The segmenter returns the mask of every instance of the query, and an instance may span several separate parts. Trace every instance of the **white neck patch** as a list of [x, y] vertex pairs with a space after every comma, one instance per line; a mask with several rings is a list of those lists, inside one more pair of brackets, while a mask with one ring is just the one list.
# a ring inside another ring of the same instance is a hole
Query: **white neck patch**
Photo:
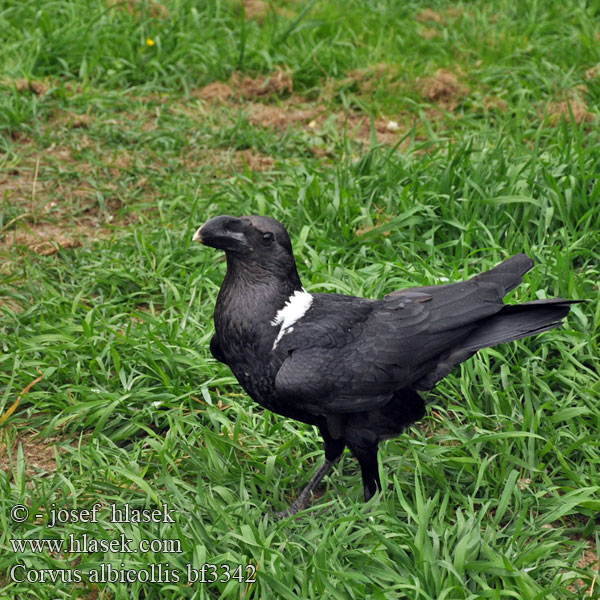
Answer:
[[279, 333], [273, 344], [273, 349], [275, 349], [278, 343], [284, 334], [291, 332], [293, 329], [292, 325], [304, 316], [312, 304], [314, 297], [303, 289], [301, 291], [297, 290], [288, 299], [283, 308], [279, 310], [271, 322], [271, 326], [276, 326], [281, 325]]

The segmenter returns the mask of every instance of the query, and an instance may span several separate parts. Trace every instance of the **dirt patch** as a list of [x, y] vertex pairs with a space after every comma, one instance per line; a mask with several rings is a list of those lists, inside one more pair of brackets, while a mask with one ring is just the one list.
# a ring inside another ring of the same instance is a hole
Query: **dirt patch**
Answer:
[[[249, 169], [256, 172], [269, 171], [275, 168], [275, 160], [249, 147], [208, 149], [199, 138], [191, 138], [182, 148], [179, 158], [173, 156], [164, 164], [156, 164], [156, 155], [148, 145], [130, 145], [128, 136], [119, 150], [106, 151], [102, 144], [102, 138], [114, 128], [128, 132], [133, 129], [145, 131], [162, 126], [159, 118], [165, 111], [147, 103], [136, 111], [127, 112], [126, 102], [116, 118], [99, 122], [94, 112], [80, 113], [57, 109], [46, 124], [46, 138], [55, 142], [45, 148], [40, 140], [24, 138], [19, 145], [19, 159], [15, 167], [0, 174], [0, 209], [3, 218], [0, 227], [0, 253], [17, 246], [45, 256], [52, 255], [62, 248], [75, 248], [89, 241], [109, 237], [114, 227], [128, 224], [136, 215], [125, 210], [121, 202], [131, 191], [133, 199], [146, 192], [152, 196], [153, 188], [151, 176], [135, 178], [137, 171], [143, 169], [159, 172], [178, 163], [183, 168], [206, 168], [209, 176]], [[334, 112], [322, 104], [311, 103], [293, 94], [293, 79], [290, 72], [280, 69], [260, 77], [249, 77], [235, 72], [228, 82], [215, 82], [196, 92], [202, 100], [227, 103], [223, 107], [216, 105], [199, 108], [198, 103], [170, 101], [168, 111], [182, 112], [195, 119], [212, 111], [211, 118], [221, 127], [233, 119], [235, 114], [244, 111], [249, 122], [254, 126], [284, 131], [292, 127], [301, 132], [306, 142], [306, 150], [318, 157], [330, 156], [342, 135], [366, 145], [371, 143], [371, 119], [365, 114], [339, 109]], [[407, 129], [407, 115], [396, 115], [390, 118], [379, 117], [372, 122], [377, 142], [394, 145]], [[397, 76], [396, 68], [385, 63], [352, 72], [349, 78], [365, 86], [375, 85], [378, 79]]]
[[[118, 181], [132, 165], [133, 159], [128, 151], [119, 151], [112, 156], [102, 155], [102, 163], [92, 164], [78, 158], [79, 152], [85, 148], [93, 148], [93, 143], [85, 134], [79, 134], [73, 138], [73, 148], [53, 143], [45, 148], [36, 148], [34, 143], [29, 142], [21, 146], [22, 157], [18, 165], [0, 175], [0, 210], [3, 214], [3, 223], [0, 227], [0, 251], [17, 246], [27, 247], [34, 253], [47, 256], [55, 253], [61, 248], [76, 247], [87, 241], [110, 237], [113, 226], [126, 226], [135, 216], [122, 212], [121, 194], [126, 195], [128, 185], [120, 191]], [[130, 185], [138, 190], [148, 184], [142, 179], [132, 180]], [[61, 123], [71, 122], [73, 116], [60, 115]], [[103, 195], [102, 201], [97, 200], [99, 190]], [[80, 126], [89, 123], [89, 119], [83, 119]]]
[[34, 170], [20, 166], [5, 172], [0, 178], [0, 208], [2, 207], [4, 198], [10, 199], [11, 203], [17, 202], [19, 205], [34, 200], [37, 192], [39, 191], [43, 184], [35, 179]]
[[229, 85], [222, 82], [213, 82], [196, 91], [193, 92], [192, 96], [208, 101], [217, 101], [224, 102], [234, 96], [234, 89]]
[[58, 125], [63, 125], [71, 129], [83, 128], [84, 129], [88, 128], [93, 123], [93, 119], [89, 113], [81, 114], [70, 111], [59, 110], [55, 112], [52, 118], [52, 123]]
[[39, 96], [44, 96], [50, 91], [55, 88], [63, 88], [77, 94], [83, 93], [84, 87], [82, 83], [70, 81], [66, 82], [59, 78], [54, 78], [49, 77], [42, 79], [36, 79], [32, 80], [27, 78], [10, 79], [6, 78], [0, 80], [0, 86], [6, 87], [11, 89], [15, 89], [21, 93], [32, 93]]
[[[285, 130], [290, 127], [299, 126], [312, 133], [322, 133], [330, 123], [340, 134], [344, 132], [352, 139], [365, 143], [369, 143], [371, 139], [371, 121], [369, 116], [348, 112], [328, 113], [326, 107], [322, 106], [315, 107], [304, 104], [291, 106], [287, 104], [281, 105], [272, 105], [253, 103], [248, 106], [250, 124], [257, 126]], [[395, 144], [400, 134], [407, 129], [395, 121], [381, 116], [373, 121], [377, 142], [387, 144]]]
[[45, 95], [51, 87], [50, 83], [39, 80], [31, 80], [23, 78], [19, 78], [21, 79], [16, 79], [13, 83], [18, 92], [31, 92], [39, 96]]
[[260, 24], [264, 23], [270, 13], [274, 13], [282, 17], [289, 18], [293, 17], [295, 13], [281, 6], [277, 6], [264, 0], [231, 0], [235, 5], [236, 10], [240, 15], [243, 9], [246, 20], [255, 20]]
[[[350, 70], [343, 79], [328, 78], [323, 81], [320, 87], [319, 97], [322, 103], [337, 104], [341, 98], [346, 97], [348, 93], [362, 95], [371, 97], [379, 91], [384, 89], [386, 93], [393, 93], [404, 94], [403, 85], [398, 66], [382, 62], [362, 68]], [[351, 113], [347, 109], [345, 113]]]
[[270, 7], [269, 3], [261, 0], [243, 0], [242, 5], [244, 9], [244, 12], [246, 19], [255, 19], [259, 22], [263, 22], [266, 17], [270, 11]]
[[420, 28], [419, 33], [419, 34], [422, 38], [426, 40], [430, 40], [440, 35], [440, 31], [438, 29], [432, 28], [428, 28], [424, 27], [426, 28]]
[[291, 95], [293, 91], [293, 80], [290, 72], [279, 69], [272, 74], [253, 78], [236, 72], [230, 77], [230, 83], [214, 82], [192, 93], [194, 97], [210, 101], [224, 101], [234, 98], [252, 99], [273, 96], [282, 96]]
[[302, 125], [307, 125], [312, 121], [323, 115], [326, 109], [322, 107], [313, 108], [306, 105], [297, 106], [288, 104], [277, 105], [273, 105], [258, 103], [251, 103], [246, 105], [249, 115], [248, 119], [251, 124], [267, 128], [286, 129], [291, 126]]
[[[385, 225], [390, 219], [390, 217], [386, 217], [383, 221], [378, 221], [372, 225], [365, 225], [360, 227], [355, 230], [355, 235], [360, 236], [364, 235], [376, 229], [378, 229]], [[389, 237], [391, 231], [387, 229], [383, 229], [378, 233], [385, 237]]]
[[8, 473], [12, 469], [16, 468], [17, 460], [18, 446], [22, 446], [26, 466], [25, 469], [25, 475], [28, 480], [38, 476], [56, 471], [55, 449], [55, 445], [59, 438], [53, 437], [42, 439], [36, 439], [37, 433], [31, 433], [26, 435], [21, 435], [16, 438], [13, 444], [8, 447], [5, 441], [0, 443], [0, 470]]
[[563, 118], [569, 123], [575, 122], [578, 125], [596, 120], [596, 115], [592, 112], [588, 110], [588, 106], [583, 98], [588, 92], [588, 87], [584, 83], [562, 93], [562, 98], [548, 104], [547, 106], [539, 108], [540, 119], [546, 118], [551, 125], [559, 125]]
[[483, 99], [483, 105], [486, 111], [493, 110], [497, 110], [503, 112], [507, 110], [508, 106], [506, 102], [502, 99], [496, 96], [491, 96]]
[[259, 172], [271, 170], [275, 165], [275, 160], [270, 156], [263, 154], [252, 148], [233, 151], [221, 148], [216, 148], [199, 147], [189, 152], [182, 159], [182, 166], [188, 171], [199, 169], [208, 169], [217, 177], [223, 174], [243, 170], [247, 167], [250, 171]]
[[600, 75], [600, 64], [592, 67], [588, 69], [585, 73], [585, 78], [588, 79], [595, 79], [599, 77]]
[[[4, 230], [0, 232], [0, 251], [20, 246], [25, 247], [36, 254], [46, 256], [54, 254], [61, 249], [77, 247], [86, 242], [109, 238], [114, 230], [106, 225], [106, 218], [117, 227], [126, 223], [113, 221], [110, 206], [108, 215], [101, 213], [97, 205], [91, 205], [82, 211], [75, 218], [70, 212], [74, 209], [70, 203], [50, 202], [46, 204], [43, 217], [26, 212], [22, 213], [6, 225]], [[62, 212], [64, 221], [60, 219]]]
[[452, 7], [443, 12], [435, 11], [429, 8], [422, 9], [414, 16], [419, 23], [425, 23], [446, 24], [450, 21], [456, 20], [462, 17], [463, 11], [459, 8]]
[[34, 225], [23, 226], [8, 233], [0, 243], [0, 247], [24, 246], [36, 254], [46, 256], [55, 254], [58, 250], [81, 246], [84, 241], [93, 241], [111, 236], [111, 230], [105, 227], [90, 227], [83, 225], [77, 225], [66, 228], [64, 226], [47, 223], [42, 223]]
[[442, 14], [429, 8], [426, 8], [421, 10], [417, 13], [415, 17], [418, 22], [422, 23], [429, 22], [440, 23], [442, 20]]
[[243, 98], [254, 98], [274, 95], [280, 96], [293, 93], [293, 80], [290, 72], [279, 69], [272, 74], [264, 77], [252, 78], [248, 76], [242, 76], [238, 73], [234, 73], [232, 79], [232, 83], [237, 90], [238, 88]]
[[419, 80], [417, 85], [422, 97], [426, 100], [434, 103], [439, 107], [449, 111], [455, 110], [469, 92], [469, 87], [460, 82], [457, 75], [445, 69], [438, 69], [434, 76], [424, 78]]
[[563, 118], [569, 123], [574, 122], [578, 124], [585, 122], [591, 122], [596, 119], [596, 115], [588, 110], [588, 107], [584, 100], [572, 94], [567, 100], [556, 102], [551, 102], [546, 109], [546, 115], [549, 121], [553, 125], [558, 125]]
[[591, 571], [595, 573], [589, 588], [584, 580], [578, 579], [574, 584], [569, 586], [568, 589], [573, 593], [583, 592], [582, 598], [588, 598], [598, 597], [593, 595], [600, 585], [598, 581], [599, 563], [599, 559], [594, 542], [588, 542], [588, 549], [584, 550], [577, 564], [578, 569], [591, 569]]
[[6, 296], [0, 296], [0, 315], [2, 315], [4, 311], [4, 308], [8, 309], [13, 312], [17, 313], [18, 312], [22, 312], [22, 307], [20, 306], [10, 298]]
[[[342, 115], [337, 117], [338, 123], [344, 122], [346, 124], [348, 133], [350, 137], [365, 144], [369, 144], [371, 140], [371, 119], [367, 116], [351, 114], [349, 115]], [[373, 121], [373, 129], [378, 143], [393, 145], [398, 141], [399, 136], [405, 132], [403, 127], [396, 121], [390, 120], [384, 117], [380, 117]]]
[[160, 18], [165, 19], [169, 17], [170, 13], [166, 5], [156, 0], [107, 0], [107, 6], [113, 10], [123, 11], [137, 18], [141, 18], [148, 14], [153, 18]]
[[[340, 132], [346, 131], [350, 138], [363, 142], [369, 142], [371, 137], [371, 124], [368, 116], [349, 111], [331, 112], [322, 104], [308, 104], [303, 99], [293, 95], [293, 80], [290, 72], [279, 70], [265, 77], [252, 78], [235, 73], [228, 83], [214, 82], [194, 92], [194, 96], [207, 101], [227, 102], [231, 108], [237, 101], [247, 114], [249, 123], [255, 126], [283, 130], [293, 127], [305, 129], [309, 133], [321, 133], [329, 122]], [[397, 76], [397, 68], [384, 62], [364, 69], [358, 69], [350, 72], [341, 85], [357, 84], [364, 91], [373, 90], [382, 78], [391, 79]], [[401, 131], [406, 131], [406, 127], [389, 118], [381, 117], [375, 120], [375, 131], [378, 142], [388, 144], [395, 144]], [[328, 150], [313, 144], [311, 150], [315, 156], [328, 156]], [[268, 164], [262, 159], [258, 166]], [[277, 102], [266, 102], [277, 97]]]
[[237, 151], [234, 156], [233, 163], [239, 169], [247, 165], [248, 168], [252, 171], [267, 171], [272, 169], [275, 165], [275, 161], [272, 157], [258, 153], [251, 149]]
[[64, 213], [64, 222], [60, 222], [61, 203], [49, 202], [46, 206], [45, 213], [53, 216], [46, 216], [39, 220], [39, 216], [26, 212], [19, 215], [5, 226], [4, 230], [0, 232], [0, 250], [7, 249], [17, 246], [24, 246], [36, 254], [46, 256], [54, 254], [61, 249], [81, 246], [84, 241], [92, 241], [109, 237], [113, 230], [102, 224], [105, 223], [96, 212], [97, 206], [91, 206], [79, 216], [75, 218], [68, 214], [71, 209], [71, 205], [66, 206]]
[[339, 86], [334, 85], [328, 95], [333, 96], [331, 92], [335, 92], [335, 88], [344, 87], [354, 84], [358, 86], [363, 93], [372, 93], [383, 82], [389, 90], [390, 85], [398, 75], [398, 67], [385, 63], [380, 63], [364, 68], [351, 70]]

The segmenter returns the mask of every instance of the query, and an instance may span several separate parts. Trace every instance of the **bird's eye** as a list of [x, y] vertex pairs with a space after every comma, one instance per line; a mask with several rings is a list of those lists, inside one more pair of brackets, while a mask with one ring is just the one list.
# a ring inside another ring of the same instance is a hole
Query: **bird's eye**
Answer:
[[262, 238], [264, 245], [270, 245], [273, 241], [274, 238], [273, 233], [269, 232], [267, 232], [263, 234]]

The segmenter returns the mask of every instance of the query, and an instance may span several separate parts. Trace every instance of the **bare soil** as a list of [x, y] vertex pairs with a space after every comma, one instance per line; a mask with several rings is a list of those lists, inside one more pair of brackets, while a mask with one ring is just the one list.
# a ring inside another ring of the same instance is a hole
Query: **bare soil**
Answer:
[[[590, 541], [588, 543], [588, 549], [583, 552], [578, 562], [577, 567], [581, 569], [586, 569], [590, 568], [595, 574], [589, 587], [587, 583], [581, 579], [577, 580], [575, 584], [569, 586], [569, 590], [575, 593], [581, 593], [582, 598], [598, 598], [598, 589], [600, 589], [600, 583], [598, 579], [599, 565], [599, 559], [594, 542]], [[595, 591], [597, 595], [593, 595]]]
[[243, 0], [241, 4], [244, 8], [244, 11], [246, 19], [254, 19], [261, 23], [264, 21], [268, 14], [271, 10], [269, 3], [262, 0]]
[[25, 78], [21, 78], [14, 81], [14, 85], [19, 92], [31, 92], [39, 96], [43, 96], [47, 93], [51, 86], [50, 82], [39, 80], [30, 80]]
[[258, 153], [252, 149], [244, 149], [236, 152], [234, 156], [234, 163], [238, 169], [247, 166], [252, 171], [270, 171], [275, 165], [275, 160], [270, 156]]
[[398, 78], [399, 70], [397, 66], [382, 62], [370, 66], [366, 68], [357, 69], [350, 71], [345, 79], [341, 83], [339, 87], [350, 84], [356, 84], [361, 92], [367, 94], [374, 92], [379, 85], [385, 85], [388, 90], [397, 87], [396, 79]]
[[585, 122], [593, 122], [596, 118], [595, 114], [589, 111], [585, 101], [571, 94], [571, 97], [565, 100], [556, 102], [551, 102], [548, 106], [546, 113], [550, 123], [559, 124], [563, 117], [569, 122], [573, 121], [578, 124]]
[[[132, 221], [131, 217], [122, 215], [122, 204], [115, 181], [130, 164], [130, 157], [123, 153], [105, 157], [105, 169], [91, 186], [87, 179], [98, 167], [75, 157], [71, 148], [54, 144], [44, 149], [38, 148], [32, 140], [22, 138], [22, 159], [18, 165], [0, 175], [0, 208], [11, 209], [18, 214], [0, 227], [0, 255], [14, 246], [22, 246], [39, 255], [52, 255], [62, 248], [76, 247], [88, 242], [110, 236], [115, 226], [123, 226]], [[58, 120], [62, 122], [69, 118], [73, 127], [88, 127], [91, 121], [89, 116], [60, 114]], [[92, 142], [84, 135], [79, 138], [80, 148], [92, 146]], [[103, 191], [104, 201], [100, 204], [96, 196], [99, 189]], [[56, 173], [69, 171], [69, 177], [59, 177]], [[137, 181], [135, 186], [140, 187], [144, 182]], [[56, 122], [50, 122], [49, 127], [56, 127]]]
[[231, 76], [230, 83], [214, 82], [195, 91], [192, 95], [204, 100], [224, 102], [232, 98], [254, 99], [275, 96], [285, 96], [293, 93], [293, 80], [290, 72], [279, 69], [272, 74], [253, 78], [236, 72]]
[[131, 15], [135, 16], [140, 19], [144, 17], [147, 11], [152, 18], [160, 18], [164, 19], [169, 17], [170, 13], [166, 4], [157, 0], [129, 0], [106, 0], [107, 7], [116, 10], [124, 11]]
[[314, 120], [325, 115], [326, 108], [322, 107], [313, 107], [303, 104], [296, 105], [294, 102], [282, 103], [275, 105], [252, 102], [244, 105], [249, 114], [249, 122], [254, 125], [269, 128], [284, 130], [292, 126], [306, 126]]
[[430, 77], [426, 77], [418, 81], [417, 86], [423, 98], [435, 104], [442, 109], [449, 111], [455, 110], [469, 92], [469, 87], [461, 82], [457, 75], [445, 69], [438, 69], [434, 75]]
[[[47, 124], [48, 129], [58, 127], [81, 130], [69, 137], [69, 147], [55, 144], [43, 149], [23, 134], [19, 139], [21, 159], [17, 166], [0, 174], [0, 201], [19, 208], [14, 218], [0, 228], [0, 253], [15, 246], [24, 246], [36, 254], [51, 255], [61, 248], [75, 247], [110, 235], [115, 226], [126, 226], [131, 220], [122, 209], [122, 197], [128, 193], [127, 185], [119, 187], [116, 182], [123, 181], [123, 175], [138, 167], [161, 168], [150, 148], [145, 146], [106, 152], [87, 130], [96, 125], [93, 114], [57, 110]], [[303, 130], [308, 134], [309, 149], [316, 157], [332, 157], [331, 135], [345, 136], [366, 146], [371, 145], [372, 127], [378, 144], [394, 145], [412, 127], [415, 116], [403, 113], [371, 119], [368, 115], [354, 110], [330, 109], [325, 104], [328, 94], [334, 94], [338, 86], [357, 86], [364, 93], [372, 92], [383, 82], [388, 86], [399, 85], [397, 67], [382, 63], [351, 71], [342, 82], [325, 82], [322, 95], [324, 102], [310, 102], [295, 94], [292, 73], [283, 69], [255, 77], [234, 73], [228, 82], [214, 82], [194, 91], [192, 95], [202, 101], [203, 112], [194, 103], [166, 100], [159, 96], [143, 99], [158, 103], [162, 113], [182, 111], [196, 119], [203, 118], [212, 111], [223, 110], [223, 125], [238, 111], [243, 111], [252, 125], [283, 132], [291, 128]], [[186, 147], [178, 159], [183, 169], [205, 168], [213, 171], [215, 176], [246, 168], [256, 172], [272, 171], [276, 161], [253, 148], [234, 150], [226, 148], [210, 148], [199, 146]], [[439, 69], [432, 76], [420, 78], [413, 83], [422, 99], [432, 105], [426, 113], [431, 120], [437, 121], [458, 108], [470, 91], [462, 72]], [[587, 90], [581, 86], [540, 110], [540, 116], [558, 124], [563, 117], [577, 123], [590, 122], [596, 118], [583, 99]], [[424, 25], [423, 36], [437, 35], [439, 28], [462, 16], [461, 10], [440, 12], [424, 8], [416, 17]], [[127, 128], [131, 119], [137, 121], [141, 131], [151, 133], [159, 126], [158, 113], [153, 109], [137, 114], [119, 114], [111, 125]], [[43, 95], [53, 86], [52, 82], [20, 79], [12, 82], [20, 91]], [[506, 103], [500, 98], [491, 96], [483, 100], [483, 109], [506, 111]], [[144, 189], [150, 199], [155, 190], [144, 176], [136, 179], [129, 176], [137, 190]], [[252, 11], [272, 9], [267, 4], [248, 0], [245, 4], [246, 16], [252, 19]], [[120, 4], [119, 10], [140, 11], [140, 0], [131, 0]], [[159, 17], [167, 8], [163, 4], [153, 0], [149, 6]], [[587, 71], [589, 79], [599, 77], [600, 65]], [[96, 197], [99, 188], [105, 199], [101, 207]], [[57, 173], [69, 173], [68, 177], [56, 177]], [[405, 140], [402, 147], [407, 147], [411, 140]]]
[[[226, 103], [230, 106], [238, 106], [248, 113], [248, 120], [252, 125], [284, 131], [290, 127], [305, 128], [309, 131], [318, 131], [327, 122], [333, 122], [340, 133], [344, 132], [353, 139], [365, 143], [369, 143], [371, 134], [370, 118], [366, 115], [348, 111], [329, 112], [323, 104], [310, 104], [300, 97], [293, 95], [293, 81], [290, 73], [280, 70], [271, 75], [256, 78], [244, 77], [234, 74], [231, 79], [231, 83], [214, 82], [194, 92], [194, 96], [210, 103]], [[379, 117], [374, 124], [378, 143], [395, 144], [401, 134], [405, 132], [404, 117], [397, 121], [386, 117]], [[362, 86], [369, 86], [374, 78], [385, 75], [394, 76], [395, 68], [383, 63], [370, 68], [352, 71], [346, 81], [356, 81]], [[326, 155], [326, 150], [314, 148], [315, 155]]]
[[28, 434], [19, 435], [11, 446], [7, 447], [6, 442], [0, 442], [0, 470], [8, 472], [15, 468], [17, 461], [18, 446], [22, 445], [25, 462], [25, 475], [28, 480], [38, 476], [54, 472], [56, 470], [55, 449], [55, 443], [60, 440], [57, 436], [43, 439], [37, 439], [37, 433], [26, 433]]
[[426, 40], [430, 40], [440, 35], [440, 31], [438, 29], [427, 27], [423, 27], [419, 29], [419, 34], [422, 38]]
[[452, 21], [455, 21], [463, 16], [463, 12], [461, 8], [451, 7], [445, 11], [438, 11], [428, 8], [423, 9], [417, 13], [416, 20], [421, 23], [432, 23], [444, 25]]

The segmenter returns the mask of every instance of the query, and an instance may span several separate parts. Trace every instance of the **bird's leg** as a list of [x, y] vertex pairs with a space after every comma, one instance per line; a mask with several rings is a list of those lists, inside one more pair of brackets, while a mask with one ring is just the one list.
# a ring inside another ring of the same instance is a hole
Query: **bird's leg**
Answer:
[[274, 513], [275, 520], [279, 520], [286, 517], [296, 514], [305, 508], [309, 503], [313, 492], [325, 476], [340, 459], [346, 444], [340, 440], [335, 440], [328, 435], [326, 431], [321, 430], [325, 443], [325, 461], [319, 468], [294, 502], [284, 511]]
[[356, 446], [351, 446], [351, 450], [359, 462], [361, 469], [365, 500], [367, 501], [371, 499], [377, 491], [382, 489], [379, 473], [377, 458], [378, 448], [377, 442]]
[[311, 497], [314, 490], [319, 484], [327, 473], [331, 470], [340, 457], [338, 456], [335, 460], [331, 461], [326, 458], [324, 462], [319, 468], [297, 498], [286, 510], [275, 513], [275, 519], [278, 520], [295, 514], [304, 509], [309, 503]]

